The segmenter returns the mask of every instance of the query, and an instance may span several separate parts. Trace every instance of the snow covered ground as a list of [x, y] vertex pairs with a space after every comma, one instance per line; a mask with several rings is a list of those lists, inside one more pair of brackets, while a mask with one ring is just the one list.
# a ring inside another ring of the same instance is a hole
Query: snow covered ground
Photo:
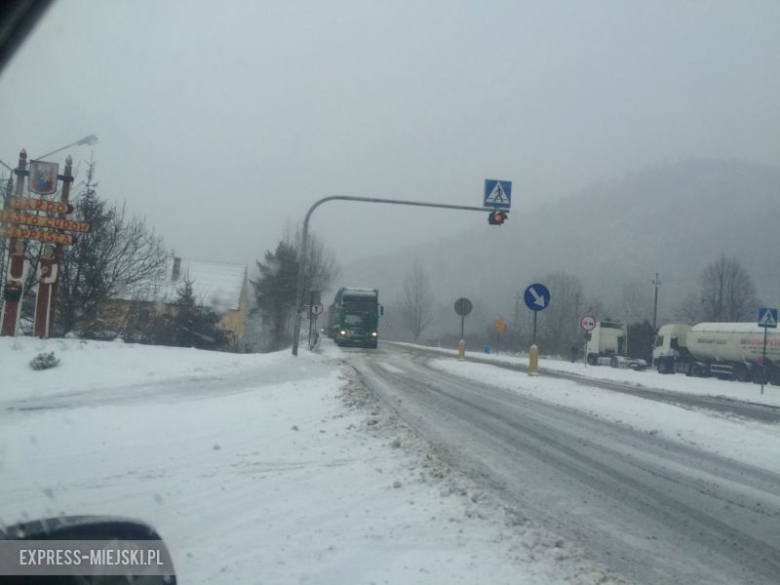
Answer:
[[[603, 389], [590, 387], [567, 380], [541, 376], [531, 377], [526, 374], [485, 364], [444, 358], [432, 360], [430, 364], [433, 368], [463, 377], [510, 390], [544, 401], [575, 409], [640, 430], [699, 447], [735, 460], [780, 473], [780, 425], [746, 421], [733, 417], [716, 414], [711, 411], [704, 412]], [[626, 372], [640, 376], [642, 372]], [[599, 368], [609, 373], [611, 368]]]
[[[350, 377], [335, 348], [324, 347], [324, 355], [241, 355], [117, 343], [1, 338], [0, 343], [0, 524], [62, 514], [111, 514], [139, 519], [155, 526], [171, 548], [181, 583], [442, 583], [612, 583], [611, 579], [572, 553], [562, 541], [511, 518], [469, 483], [427, 453], [426, 445]], [[37, 353], [55, 351], [61, 365], [47, 371], [33, 371], [27, 364]]]
[[[638, 388], [647, 388], [692, 394], [714, 396], [775, 406], [780, 406], [780, 386], [765, 385], [763, 396], [760, 392], [760, 385], [733, 381], [688, 377], [681, 374], [663, 375], [654, 370], [636, 371], [625, 369], [618, 369], [605, 366], [586, 366], [581, 362], [573, 363], [556, 359], [541, 357], [539, 363], [540, 371], [563, 372], [589, 379], [613, 381], [632, 385]], [[488, 354], [466, 351], [467, 358], [471, 357], [504, 363], [517, 364], [528, 367], [528, 355]], [[410, 344], [399, 343], [400, 345], [430, 349], [457, 356], [457, 350], [434, 348]]]
[[[250, 356], [162, 346], [155, 347], [121, 342], [98, 342], [75, 339], [56, 339], [42, 340], [31, 337], [0, 338], [0, 400], [4, 402], [15, 399], [43, 398], [58, 395], [68, 396], [151, 382], [157, 383], [169, 380], [226, 374], [257, 367], [257, 360]], [[28, 364], [37, 354], [53, 352], [61, 363], [55, 368], [34, 373]], [[280, 354], [263, 356], [263, 365], [277, 364], [285, 357]]]

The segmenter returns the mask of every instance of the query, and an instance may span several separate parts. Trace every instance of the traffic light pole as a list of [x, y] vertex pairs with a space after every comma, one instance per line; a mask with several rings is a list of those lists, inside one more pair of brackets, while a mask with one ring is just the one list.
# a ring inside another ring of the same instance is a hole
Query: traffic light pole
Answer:
[[311, 299], [311, 295], [310, 298], [308, 316], [308, 346], [311, 350], [312, 329], [312, 325], [313, 317], [311, 310], [312, 304]]
[[296, 288], [296, 310], [294, 322], [292, 354], [298, 356], [299, 339], [301, 326], [301, 314], [303, 307], [303, 282], [306, 271], [308, 236], [308, 231], [310, 219], [315, 209], [326, 202], [336, 200], [411, 206], [470, 211], [489, 212], [495, 211], [494, 207], [484, 207], [462, 206], [422, 202], [374, 198], [347, 196], [329, 196], [319, 200], [310, 207], [304, 219], [301, 242], [301, 252], [299, 260]]

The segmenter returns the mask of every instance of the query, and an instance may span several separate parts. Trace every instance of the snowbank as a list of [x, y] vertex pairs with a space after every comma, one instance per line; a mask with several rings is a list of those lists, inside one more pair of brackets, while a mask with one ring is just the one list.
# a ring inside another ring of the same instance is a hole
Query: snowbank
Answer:
[[[775, 406], [780, 406], [780, 386], [765, 385], [764, 394], [760, 394], [760, 385], [740, 382], [688, 377], [682, 374], [670, 375], [662, 375], [651, 369], [640, 371], [613, 368], [605, 366], [586, 366], [581, 362], [575, 363], [541, 357], [539, 363], [540, 371], [560, 372], [579, 376], [585, 379], [602, 380], [624, 383], [639, 388], [658, 389], [673, 392], [711, 396]], [[517, 356], [504, 354], [498, 355], [467, 351], [467, 357], [528, 367], [528, 355]], [[454, 355], [458, 354], [457, 350], [435, 348], [403, 343], [397, 345], [405, 345]]]

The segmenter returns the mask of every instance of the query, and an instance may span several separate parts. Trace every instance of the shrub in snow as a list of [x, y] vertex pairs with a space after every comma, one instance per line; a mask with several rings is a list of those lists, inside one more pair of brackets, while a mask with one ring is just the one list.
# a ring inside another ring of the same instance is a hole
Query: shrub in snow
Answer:
[[59, 360], [54, 355], [54, 351], [49, 353], [42, 353], [38, 355], [30, 362], [30, 366], [35, 370], [41, 370], [51, 368], [56, 366], [59, 364]]

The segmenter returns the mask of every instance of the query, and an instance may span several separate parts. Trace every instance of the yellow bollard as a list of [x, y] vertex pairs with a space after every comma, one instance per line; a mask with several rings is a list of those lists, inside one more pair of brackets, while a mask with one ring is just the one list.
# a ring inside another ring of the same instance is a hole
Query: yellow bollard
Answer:
[[465, 351], [466, 345], [465, 340], [461, 339], [459, 342], [458, 347], [459, 354], [458, 355], [458, 359], [461, 360], [465, 360]]
[[529, 363], [528, 376], [538, 376], [538, 348], [535, 344], [530, 347], [529, 358]]

